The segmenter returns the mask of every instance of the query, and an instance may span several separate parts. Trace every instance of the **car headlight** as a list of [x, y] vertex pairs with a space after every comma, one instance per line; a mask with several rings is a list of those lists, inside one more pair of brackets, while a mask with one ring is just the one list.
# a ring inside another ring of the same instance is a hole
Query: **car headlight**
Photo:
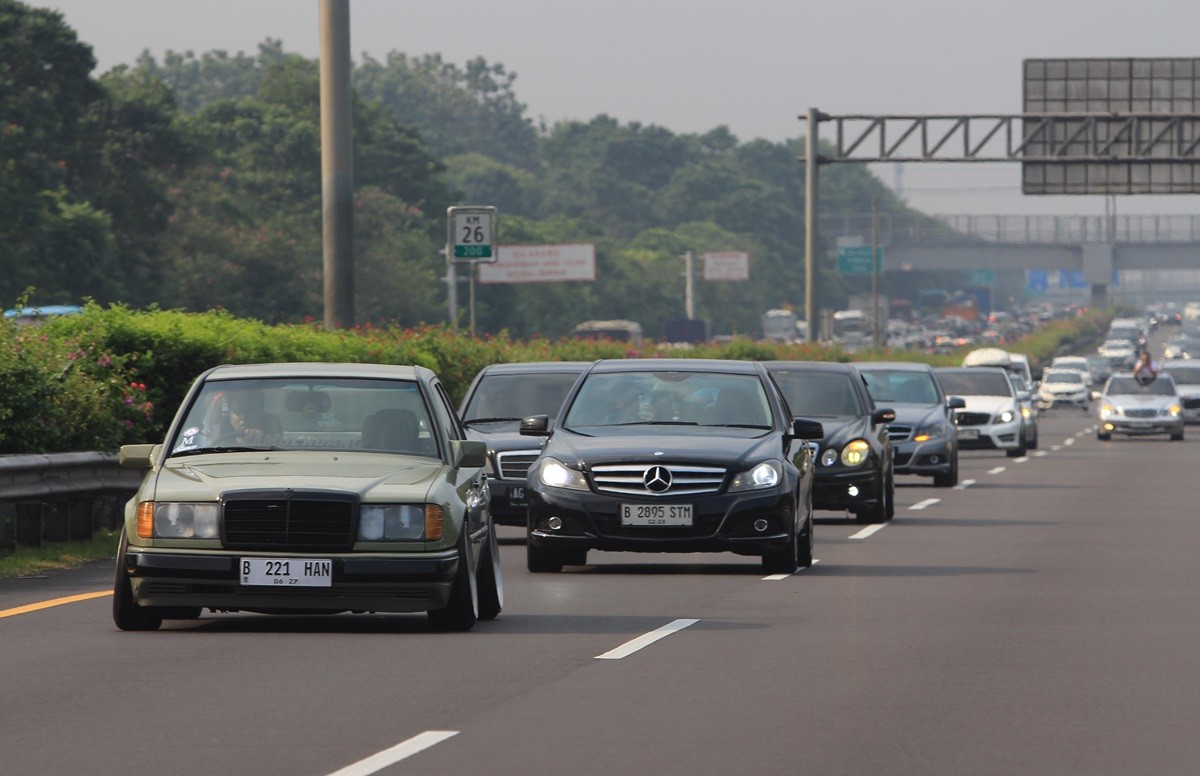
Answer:
[[1164, 412], [1171, 417], [1178, 417], [1182, 412], [1182, 408], [1178, 405], [1172, 405]]
[[741, 472], [734, 477], [729, 488], [730, 492], [770, 488], [778, 485], [782, 477], [782, 466], [780, 462], [775, 460], [769, 460], [761, 463], [746, 471]]
[[832, 448], [827, 448], [823, 453], [820, 460], [822, 465], [827, 466], [832, 466], [838, 460], [838, 453], [836, 449]]
[[1020, 411], [1023, 418], [1028, 418], [1031, 416], [1031, 412], [1030, 408], [1026, 407], [1021, 407]]
[[490, 450], [485, 457], [484, 472], [488, 477], [496, 477], [498, 469], [494, 462], [494, 458], [493, 454]]
[[1016, 415], [1012, 410], [1005, 410], [996, 417], [996, 422], [1003, 424], [1010, 423], [1015, 419]]
[[440, 539], [440, 530], [442, 511], [438, 505], [382, 504], [363, 504], [360, 509], [358, 539], [365, 541], [425, 541], [430, 522], [436, 523]]
[[947, 435], [947, 430], [943, 424], [939, 423], [929, 425], [918, 428], [914, 436], [914, 441], [919, 442], [924, 442], [935, 439], [940, 439]]
[[141, 502], [138, 507], [137, 518], [137, 533], [140, 538], [163, 538], [214, 539], [219, 537], [219, 504], [209, 502], [198, 503], [180, 502]]
[[1102, 418], [1107, 418], [1117, 414], [1117, 408], [1113, 405], [1105, 403], [1101, 406], [1099, 411]]
[[850, 467], [859, 465], [866, 461], [870, 451], [870, 445], [864, 440], [860, 439], [856, 439], [844, 446], [841, 453], [841, 460], [844, 465]]
[[539, 470], [539, 479], [541, 483], [549, 487], [577, 490], [589, 490], [586, 478], [582, 472], [571, 468], [556, 459], [548, 457], [542, 460]]

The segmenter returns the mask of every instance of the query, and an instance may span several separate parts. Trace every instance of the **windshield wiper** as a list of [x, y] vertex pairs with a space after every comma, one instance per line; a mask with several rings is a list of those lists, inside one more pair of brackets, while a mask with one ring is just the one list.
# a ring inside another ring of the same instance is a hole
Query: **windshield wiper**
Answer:
[[647, 420], [643, 421], [637, 421], [613, 424], [607, 424], [611, 426], [626, 426], [649, 425], [657, 425], [696, 426], [701, 425], [697, 422], [693, 421], [671, 421], [663, 420], [659, 421], [653, 420]]
[[277, 446], [211, 446], [179, 450], [172, 452], [170, 457], [177, 457], [201, 454], [218, 453], [243, 452], [260, 452], [285, 449]]
[[710, 423], [705, 425], [709, 427], [741, 428], [765, 430], [769, 430], [772, 426], [756, 424], [742, 424], [734, 423], [720, 424]]
[[463, 421], [463, 425], [470, 426], [476, 424], [486, 423], [519, 421], [523, 418], [515, 417], [493, 417], [491, 418], [474, 418], [469, 420]]

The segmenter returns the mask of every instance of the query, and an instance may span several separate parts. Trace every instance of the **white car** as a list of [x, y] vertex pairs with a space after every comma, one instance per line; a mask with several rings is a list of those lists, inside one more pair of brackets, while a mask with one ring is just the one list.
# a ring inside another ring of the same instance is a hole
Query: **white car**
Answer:
[[1090, 397], [1090, 380], [1086, 374], [1076, 369], [1063, 369], [1051, 368], [1044, 371], [1038, 391], [1038, 404], [1043, 408], [1070, 407], [1087, 410]]
[[1184, 441], [1185, 422], [1174, 382], [1169, 373], [1163, 373], [1156, 378], [1144, 382], [1131, 375], [1113, 375], [1108, 381], [1098, 401], [1097, 438], [1102, 441], [1111, 440], [1113, 434], [1136, 435], [1168, 434], [1171, 441]]
[[1161, 371], [1168, 374], [1173, 378], [1180, 401], [1184, 418], [1186, 423], [1200, 423], [1200, 361], [1187, 359], [1185, 360], [1167, 361], [1162, 364]]
[[1131, 367], [1137, 358], [1137, 350], [1132, 341], [1123, 339], [1109, 339], [1097, 349], [1098, 354], [1108, 359], [1111, 365], [1119, 367]]
[[1023, 419], [1015, 389], [1005, 370], [997, 367], [942, 367], [934, 369], [946, 394], [963, 397], [966, 407], [956, 412], [957, 434], [960, 449], [1003, 449], [1009, 457], [1026, 456], [1028, 446]]
[[1092, 372], [1091, 366], [1086, 357], [1080, 356], [1060, 356], [1052, 359], [1049, 369], [1071, 369], [1084, 373], [1087, 382], [1089, 386], [1098, 382]]

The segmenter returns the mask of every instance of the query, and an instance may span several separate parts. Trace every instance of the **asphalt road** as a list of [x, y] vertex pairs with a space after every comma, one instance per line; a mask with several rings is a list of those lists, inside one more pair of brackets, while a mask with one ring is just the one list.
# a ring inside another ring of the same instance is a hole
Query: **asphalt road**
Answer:
[[[1042, 416], [1041, 449], [1020, 460], [985, 452], [963, 453], [960, 487], [935, 490], [926, 479], [899, 478], [896, 520], [874, 532], [831, 513], [818, 513], [816, 565], [784, 579], [765, 578], [756, 560], [729, 555], [636, 555], [592, 553], [592, 565], [553, 575], [529, 575], [515, 529], [502, 529], [507, 605], [500, 618], [465, 634], [433, 634], [422, 616], [345, 615], [309, 618], [216, 614], [149, 633], [120, 633], [110, 620], [111, 565], [99, 564], [42, 578], [0, 582], [0, 772], [7, 774], [421, 774], [472, 773], [505, 774], [1191, 774], [1200, 762], [1200, 697], [1195, 670], [1200, 622], [1199, 428], [1183, 444], [1156, 438], [1097, 441], [1091, 415], [1061, 409]], [[30, 611], [19, 607], [89, 592], [101, 596]], [[668, 625], [656, 641], [633, 641]]]

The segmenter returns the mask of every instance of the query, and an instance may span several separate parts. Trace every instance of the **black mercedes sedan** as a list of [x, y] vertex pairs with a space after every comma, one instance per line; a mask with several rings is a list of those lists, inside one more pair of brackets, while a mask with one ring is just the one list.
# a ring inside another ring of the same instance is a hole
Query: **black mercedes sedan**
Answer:
[[895, 420], [894, 410], [877, 408], [858, 369], [852, 364], [828, 362], [777, 361], [764, 364], [782, 391], [795, 416], [818, 420], [824, 428], [824, 436], [812, 444], [817, 463], [814, 488], [814, 509], [852, 512], [861, 523], [879, 523], [892, 519], [894, 512], [894, 483], [891, 445], [887, 425]]
[[534, 415], [547, 415], [552, 423], [556, 420], [563, 401], [579, 376], [592, 362], [559, 361], [550, 362], [499, 363], [486, 366], [475, 376], [459, 408], [459, 413], [469, 439], [486, 442], [488, 449], [487, 472], [493, 518], [499, 524], [521, 526], [525, 525], [527, 508], [526, 483], [529, 466], [541, 453], [541, 441], [520, 434], [519, 427], [521, 418]]
[[893, 469], [895, 473], [932, 477], [935, 487], [952, 487], [958, 483], [958, 450], [954, 412], [967, 406], [961, 396], [946, 396], [931, 366], [917, 362], [856, 362], [855, 366], [864, 377], [870, 394], [877, 404], [892, 407], [897, 418], [887, 426], [893, 449]]
[[725, 552], [760, 556], [767, 573], [791, 573], [813, 562], [812, 491], [814, 461], [807, 441], [823, 436], [820, 423], [793, 418], [783, 398], [761, 363], [696, 359], [624, 359], [595, 361], [574, 386], [554, 427], [544, 414], [523, 419], [521, 433], [547, 439], [528, 476], [527, 564], [530, 572], [558, 572], [566, 565], [584, 565], [589, 550], [652, 552]]

